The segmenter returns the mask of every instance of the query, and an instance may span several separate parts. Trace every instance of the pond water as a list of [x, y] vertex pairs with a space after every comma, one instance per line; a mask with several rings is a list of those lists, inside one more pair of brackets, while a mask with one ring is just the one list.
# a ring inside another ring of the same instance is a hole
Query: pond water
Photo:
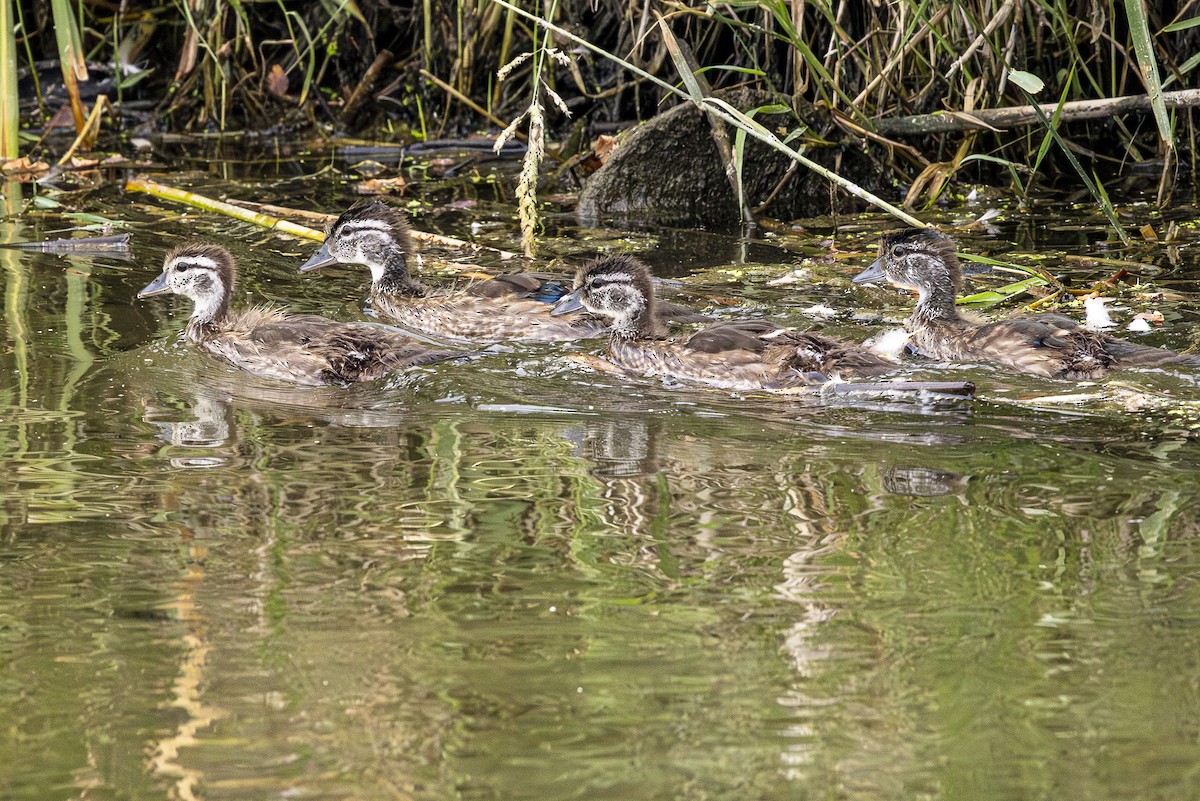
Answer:
[[[468, 363], [424, 368], [371, 386], [308, 391], [235, 374], [176, 339], [189, 310], [179, 299], [134, 300], [171, 245], [196, 236], [225, 243], [243, 260], [242, 304], [266, 299], [349, 319], [360, 315], [366, 273], [294, 274], [312, 246], [99, 183], [0, 225], [4, 241], [38, 240], [80, 223], [67, 210], [120, 219], [133, 235], [132, 261], [0, 250], [4, 341], [0, 362], [0, 798], [661, 799], [1175, 799], [1200, 797], [1200, 458], [1195, 407], [1169, 400], [1200, 398], [1195, 377], [1140, 372], [1097, 387], [1010, 377], [982, 367], [922, 367], [912, 374], [978, 381], [978, 401], [804, 403], [682, 388], [591, 373], [566, 358], [601, 344], [497, 348]], [[744, 243], [729, 234], [579, 228], [564, 213], [548, 220], [546, 252], [568, 267], [602, 247], [638, 251], [697, 304], [729, 317], [759, 314], [862, 338], [904, 315], [908, 301], [889, 290], [850, 288], [886, 218], [818, 222]], [[1104, 245], [1104, 226], [1082, 210], [1068, 223], [1060, 206], [1002, 217], [962, 237], [963, 249], [1018, 260], [1048, 253], [1122, 258], [1142, 264], [1167, 300], [1121, 291], [1128, 313], [1157, 304], [1167, 319], [1147, 340], [1183, 349], [1197, 337], [1196, 238], [1123, 250]], [[516, 238], [505, 181], [414, 181], [416, 225], [511, 248]], [[280, 167], [217, 166], [168, 176], [197, 190], [334, 212], [352, 199], [339, 170], [301, 182]], [[1073, 275], [1084, 284], [1115, 270], [1080, 262]], [[815, 281], [773, 286], [769, 282], [801, 265]], [[969, 222], [987, 207], [940, 212], [944, 224]], [[834, 320], [814, 321], [815, 303], [835, 309]]]

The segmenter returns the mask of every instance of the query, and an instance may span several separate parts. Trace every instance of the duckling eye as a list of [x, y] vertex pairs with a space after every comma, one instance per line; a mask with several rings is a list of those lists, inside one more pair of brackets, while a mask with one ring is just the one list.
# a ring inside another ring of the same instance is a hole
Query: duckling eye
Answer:
[[180, 262], [175, 264], [175, 270], [178, 272], [185, 272], [188, 268], [188, 264], [185, 262]]
[[896, 258], [900, 258], [907, 254], [907, 250], [901, 245], [895, 245], [892, 249], [892, 255]]
[[591, 287], [594, 289], [602, 288], [606, 283], [605, 279], [599, 278], [594, 278], [591, 282]]

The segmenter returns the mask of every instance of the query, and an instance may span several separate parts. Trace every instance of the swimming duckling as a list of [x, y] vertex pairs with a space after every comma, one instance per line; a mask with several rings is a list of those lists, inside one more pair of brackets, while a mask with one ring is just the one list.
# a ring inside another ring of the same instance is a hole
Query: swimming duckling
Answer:
[[882, 237], [877, 261], [853, 279], [856, 284], [882, 280], [919, 293], [918, 303], [906, 323], [914, 350], [923, 355], [943, 361], [990, 360], [1026, 373], [1075, 380], [1092, 380], [1122, 367], [1148, 367], [1172, 364], [1200, 366], [1200, 357], [1179, 354], [1172, 351], [1128, 342], [1086, 328], [1063, 314], [1045, 314], [1016, 318], [981, 325], [962, 318], [954, 304], [962, 279], [962, 268], [949, 237], [931, 229], [908, 229]]
[[797, 332], [763, 320], [723, 323], [704, 329], [686, 340], [667, 340], [658, 319], [653, 283], [647, 266], [634, 257], [601, 257], [580, 268], [574, 282], [574, 290], [555, 305], [554, 314], [570, 313], [581, 307], [612, 320], [612, 330], [606, 353], [608, 359], [620, 367], [652, 376], [669, 376], [735, 390], [769, 390], [780, 391], [823, 383], [830, 379], [844, 380], [877, 375], [895, 369], [896, 365], [862, 348], [820, 334]]
[[452, 351], [431, 349], [398, 331], [367, 323], [345, 323], [314, 315], [292, 315], [281, 309], [260, 306], [238, 311], [229, 308], [237, 273], [233, 255], [221, 246], [196, 242], [175, 249], [166, 256], [162, 273], [138, 293], [139, 298], [168, 293], [183, 295], [194, 301], [194, 310], [186, 328], [186, 335], [206, 350], [250, 373], [310, 385], [344, 385], [379, 377], [392, 370], [408, 366], [431, 363], [463, 355]]
[[[443, 337], [487, 343], [506, 341], [542, 342], [565, 341], [601, 336], [608, 330], [604, 320], [583, 313], [566, 318], [551, 317], [551, 305], [568, 291], [566, 281], [547, 274], [529, 272], [502, 275], [474, 283], [463, 290], [447, 294], [435, 294], [410, 274], [407, 259], [413, 249], [411, 231], [405, 213], [378, 200], [346, 210], [333, 224], [324, 243], [299, 269], [304, 273], [337, 263], [362, 264], [371, 270], [370, 304], [386, 319], [404, 327]], [[709, 319], [674, 304], [663, 304], [663, 318], [687, 322]]]

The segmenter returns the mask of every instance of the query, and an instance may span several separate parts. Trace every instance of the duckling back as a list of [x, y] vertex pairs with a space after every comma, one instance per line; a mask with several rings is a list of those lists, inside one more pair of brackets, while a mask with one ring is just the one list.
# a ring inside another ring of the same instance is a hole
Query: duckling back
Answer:
[[961, 357], [988, 359], [1027, 373], [1071, 380], [1096, 380], [1114, 370], [1133, 367], [1184, 366], [1200, 366], [1200, 358], [1119, 339], [1103, 333], [1088, 330], [1073, 320], [1062, 315], [1054, 314], [1011, 319], [977, 327], [962, 338]]
[[393, 370], [441, 361], [463, 355], [455, 351], [431, 348], [394, 329], [366, 323], [342, 323], [314, 315], [287, 315], [277, 310], [257, 308], [230, 315], [225, 326], [204, 336], [200, 341], [202, 347], [253, 374], [314, 386], [329, 385], [344, 386], [362, 381], [376, 379]]
[[745, 390], [781, 390], [820, 384], [832, 379], [845, 380], [878, 376], [895, 368], [893, 363], [858, 346], [819, 334], [793, 331], [765, 321], [740, 321], [713, 326], [698, 333], [685, 342], [615, 339], [609, 345], [609, 358], [620, 366], [650, 375], [660, 375], [701, 382], [722, 388]]

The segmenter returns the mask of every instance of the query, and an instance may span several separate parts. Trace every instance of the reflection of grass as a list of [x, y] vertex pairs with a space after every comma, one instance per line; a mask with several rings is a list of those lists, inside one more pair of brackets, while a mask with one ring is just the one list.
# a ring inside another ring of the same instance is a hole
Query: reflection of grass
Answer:
[[[0, 249], [0, 262], [7, 274], [5, 285], [5, 322], [8, 329], [8, 336], [12, 343], [14, 363], [19, 388], [17, 402], [22, 409], [28, 405], [28, 386], [29, 382], [28, 363], [27, 286], [28, 278], [20, 251], [9, 249]], [[20, 185], [9, 181], [5, 186], [4, 194], [10, 214], [15, 213], [14, 202], [19, 204], [21, 195]], [[4, 242], [12, 242], [15, 231], [13, 226], [4, 226]]]

